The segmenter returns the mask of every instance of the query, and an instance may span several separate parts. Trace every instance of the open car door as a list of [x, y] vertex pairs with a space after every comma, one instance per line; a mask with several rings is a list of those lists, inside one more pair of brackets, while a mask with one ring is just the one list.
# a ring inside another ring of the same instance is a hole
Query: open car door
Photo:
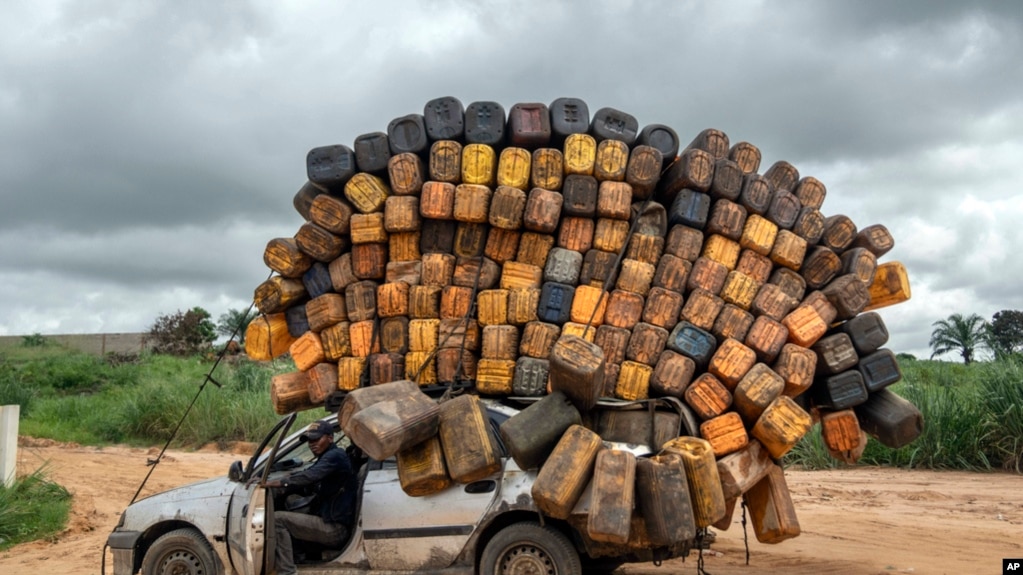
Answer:
[[[228, 547], [230, 559], [235, 571], [243, 575], [261, 575], [274, 572], [274, 556], [273, 499], [263, 485], [282, 442], [296, 418], [296, 414], [290, 414], [279, 421], [263, 440], [250, 460], [233, 494], [228, 513]], [[265, 457], [261, 456], [272, 443], [272, 447]]]

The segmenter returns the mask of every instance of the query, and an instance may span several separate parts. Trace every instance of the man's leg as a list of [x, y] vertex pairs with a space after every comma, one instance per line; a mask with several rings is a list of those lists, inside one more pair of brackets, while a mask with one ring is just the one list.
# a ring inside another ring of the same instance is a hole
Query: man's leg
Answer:
[[276, 542], [275, 557], [276, 571], [278, 575], [294, 575], [298, 572], [294, 562], [292, 539], [289, 528], [294, 516], [299, 515], [295, 513], [284, 511], [274, 512], [275, 544]]
[[324, 522], [320, 517], [307, 514], [282, 511], [274, 513], [275, 531], [277, 539], [276, 559], [278, 574], [283, 575], [291, 575], [297, 572], [294, 561], [292, 538], [318, 543], [329, 546], [336, 546], [341, 544], [347, 536], [347, 530], [344, 525]]

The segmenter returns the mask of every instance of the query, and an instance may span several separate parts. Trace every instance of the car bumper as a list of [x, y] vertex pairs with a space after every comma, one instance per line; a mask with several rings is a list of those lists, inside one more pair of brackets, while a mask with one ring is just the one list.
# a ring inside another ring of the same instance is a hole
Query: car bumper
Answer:
[[132, 575], [134, 572], [136, 546], [138, 541], [142, 537], [142, 532], [132, 531], [113, 531], [107, 539], [107, 546], [111, 549], [113, 562], [113, 575]]

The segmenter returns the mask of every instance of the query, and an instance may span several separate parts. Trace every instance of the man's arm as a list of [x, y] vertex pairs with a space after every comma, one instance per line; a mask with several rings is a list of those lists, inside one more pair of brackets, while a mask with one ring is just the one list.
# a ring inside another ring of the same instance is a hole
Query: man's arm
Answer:
[[330, 450], [317, 460], [312, 466], [307, 469], [289, 476], [283, 480], [266, 483], [267, 487], [302, 487], [316, 484], [324, 478], [334, 473], [340, 472], [344, 475], [349, 475], [353, 472], [351, 464], [346, 454], [339, 448]]

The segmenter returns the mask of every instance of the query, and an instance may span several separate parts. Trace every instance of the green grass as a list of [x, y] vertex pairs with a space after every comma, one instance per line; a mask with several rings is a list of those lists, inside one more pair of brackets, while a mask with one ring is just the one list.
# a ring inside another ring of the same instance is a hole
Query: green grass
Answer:
[[9, 487], [0, 486], [0, 552], [19, 543], [53, 537], [63, 530], [68, 518], [72, 501], [70, 493], [63, 487], [47, 479], [43, 467], [30, 474], [17, 480]]
[[[173, 435], [172, 448], [190, 448], [212, 443], [223, 445], [233, 441], [259, 441], [280, 417], [273, 411], [269, 396], [272, 375], [296, 370], [292, 361], [252, 362], [241, 356], [220, 362], [210, 382], [203, 384], [214, 362], [202, 357], [184, 358], [146, 354], [136, 358], [122, 357], [97, 358], [49, 343], [5, 349], [0, 355], [0, 403], [21, 405], [19, 434], [87, 445], [125, 444], [148, 447], [164, 445]], [[42, 469], [0, 491], [0, 551], [17, 543], [56, 536], [65, 526], [72, 498], [64, 488], [47, 480]], [[324, 415], [322, 409], [300, 414], [298, 426]]]
[[[213, 364], [209, 359], [199, 357], [187, 358], [145, 354], [132, 362], [108, 361], [51, 345], [8, 350], [0, 363], [0, 402], [21, 404], [22, 416], [19, 431], [24, 435], [92, 445], [118, 443], [149, 446], [165, 443], [181, 421], [172, 445], [176, 447], [193, 447], [212, 442], [223, 444], [232, 441], [256, 441], [280, 418], [273, 410], [268, 396], [272, 375], [295, 370], [292, 361], [253, 362], [241, 357], [221, 362], [212, 377], [220, 386], [210, 382], [198, 393]], [[323, 411], [313, 409], [309, 414], [302, 414], [302, 422], [323, 415]], [[194, 400], [191, 412], [181, 420]]]

